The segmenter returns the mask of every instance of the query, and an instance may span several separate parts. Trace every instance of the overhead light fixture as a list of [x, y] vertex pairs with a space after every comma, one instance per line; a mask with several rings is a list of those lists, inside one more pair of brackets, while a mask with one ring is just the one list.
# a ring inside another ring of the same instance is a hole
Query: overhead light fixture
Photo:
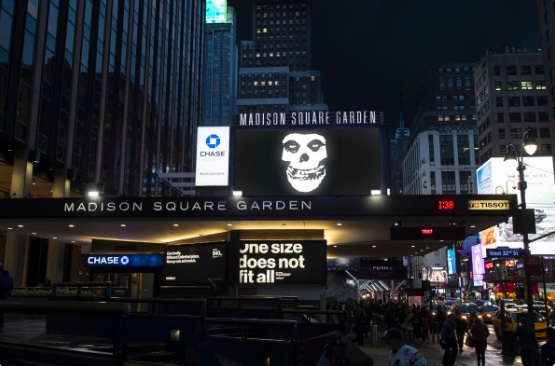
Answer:
[[178, 227], [180, 225], [176, 223], [173, 224], [174, 227]]
[[233, 191], [233, 196], [239, 197], [243, 195], [242, 191]]
[[123, 227], [126, 227], [126, 224], [122, 224], [119, 226]]
[[95, 198], [99, 197], [99, 191], [95, 190], [93, 191], [88, 191], [87, 193], [88, 197], [93, 198]]
[[335, 225], [339, 226], [342, 226], [342, 223], [338, 223]]
[[25, 225], [19, 224], [18, 223], [18, 228], [23, 228], [24, 226]]
[[402, 225], [402, 222], [400, 221], [396, 221], [394, 224], [394, 226], [399, 227], [403, 226]]
[[68, 226], [69, 228], [73, 228], [76, 226], [73, 224], [69, 224]]
[[228, 223], [227, 225], [228, 227], [232, 227], [234, 225], [232, 223]]
[[373, 196], [380, 196], [381, 194], [381, 190], [371, 190], [370, 194]]

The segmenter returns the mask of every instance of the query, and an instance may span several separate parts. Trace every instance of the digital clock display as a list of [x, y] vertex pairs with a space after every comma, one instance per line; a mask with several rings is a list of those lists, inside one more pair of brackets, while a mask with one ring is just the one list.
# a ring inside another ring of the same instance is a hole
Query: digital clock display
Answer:
[[456, 206], [455, 205], [455, 201], [453, 200], [439, 200], [437, 201], [436, 202], [436, 207], [438, 210], [445, 211], [450, 211], [455, 210]]

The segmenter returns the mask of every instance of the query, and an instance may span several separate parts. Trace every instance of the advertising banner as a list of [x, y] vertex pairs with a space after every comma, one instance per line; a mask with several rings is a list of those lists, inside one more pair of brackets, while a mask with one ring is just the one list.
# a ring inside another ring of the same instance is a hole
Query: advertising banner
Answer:
[[454, 249], [449, 249], [448, 248], [447, 253], [448, 274], [448, 275], [452, 275], [457, 273], [456, 264], [455, 252]]
[[166, 246], [164, 268], [163, 267], [164, 283], [168, 285], [208, 285], [208, 278], [212, 278], [217, 283], [225, 282], [226, 268], [226, 245], [223, 243], [205, 243], [201, 244], [193, 244]]
[[471, 258], [472, 262], [473, 274], [473, 278], [474, 286], [477, 287], [483, 286], [483, 280], [485, 273], [485, 269], [484, 262], [482, 254], [482, 244], [478, 244], [471, 247], [471, 253], [472, 257]]
[[101, 266], [118, 267], [162, 267], [164, 262], [164, 255], [160, 254], [92, 254], [84, 256], [87, 266], [103, 267]]
[[[529, 234], [531, 255], [555, 255], [555, 235], [546, 235], [555, 232], [555, 187], [552, 168], [552, 157], [525, 157], [524, 159], [525, 168], [524, 172], [527, 188], [525, 192], [527, 208], [534, 210], [534, 218], [536, 226], [536, 234]], [[503, 162], [503, 158], [491, 158], [477, 170], [478, 194], [489, 194], [496, 193], [503, 198], [502, 194], [518, 194], [519, 174], [515, 165]], [[482, 257], [486, 257], [486, 248], [493, 249], [498, 247], [513, 248], [523, 248], [523, 236], [514, 232], [512, 218], [506, 222], [502, 222], [498, 225], [485, 230], [480, 233], [482, 248]], [[536, 241], [535, 237], [546, 236]]]
[[322, 240], [310, 241], [291, 241], [283, 240], [277, 241], [254, 240], [233, 242], [228, 245], [229, 264], [228, 283], [235, 284], [325, 284], [327, 267], [326, 254], [326, 241]]
[[227, 186], [229, 183], [229, 169], [230, 137], [229, 127], [198, 127], [197, 138], [196, 167], [196, 173], [195, 182], [196, 186]]
[[370, 195], [371, 190], [380, 190], [386, 185], [382, 182], [385, 161], [388, 153], [380, 134], [381, 129], [375, 126], [363, 128], [282, 130], [251, 130], [237, 129], [235, 135], [234, 189], [246, 195], [351, 195]]

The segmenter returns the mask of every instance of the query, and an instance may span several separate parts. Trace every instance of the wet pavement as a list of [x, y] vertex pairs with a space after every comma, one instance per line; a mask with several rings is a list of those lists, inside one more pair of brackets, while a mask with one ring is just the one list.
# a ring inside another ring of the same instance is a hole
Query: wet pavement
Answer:
[[[488, 338], [488, 346], [486, 350], [486, 366], [507, 365], [523, 365], [519, 356], [513, 357], [507, 357], [502, 355], [501, 348], [502, 348], [501, 341], [496, 340], [493, 330], [490, 325], [490, 330], [491, 334]], [[388, 361], [389, 350], [383, 340], [379, 339], [377, 347], [372, 347], [369, 339], [366, 338], [363, 345], [358, 347], [372, 358], [374, 362], [374, 366], [388, 366]], [[443, 350], [437, 341], [432, 343], [428, 343], [410, 344], [418, 349], [427, 360], [430, 366], [442, 366], [442, 362]], [[477, 365], [476, 354], [474, 348], [470, 348], [465, 345], [462, 353], [458, 354], [455, 366], [473, 366]]]

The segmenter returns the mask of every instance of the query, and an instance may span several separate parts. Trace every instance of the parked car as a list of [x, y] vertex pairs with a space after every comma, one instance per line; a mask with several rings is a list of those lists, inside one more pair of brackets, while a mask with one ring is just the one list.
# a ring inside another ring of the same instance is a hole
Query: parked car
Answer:
[[547, 218], [547, 214], [545, 213], [544, 209], [535, 209], [534, 211], [535, 215], [535, 219], [536, 223], [540, 223], [541, 222], [546, 218]]
[[[515, 332], [522, 318], [528, 316], [528, 312], [524, 310], [512, 310], [510, 309], [503, 312], [499, 310], [496, 315], [492, 320], [495, 335], [498, 340], [502, 340], [502, 332], [501, 328], [502, 318], [504, 318], [504, 327], [505, 331]], [[544, 341], [547, 339], [546, 330], [548, 326], [547, 319], [542, 315], [538, 313], [534, 313], [535, 327], [535, 332], [537, 341]]]
[[480, 307], [480, 311], [481, 319], [482, 319], [484, 323], [491, 324], [493, 319], [500, 308], [496, 305], [487, 305], [489, 306], [484, 306]]

